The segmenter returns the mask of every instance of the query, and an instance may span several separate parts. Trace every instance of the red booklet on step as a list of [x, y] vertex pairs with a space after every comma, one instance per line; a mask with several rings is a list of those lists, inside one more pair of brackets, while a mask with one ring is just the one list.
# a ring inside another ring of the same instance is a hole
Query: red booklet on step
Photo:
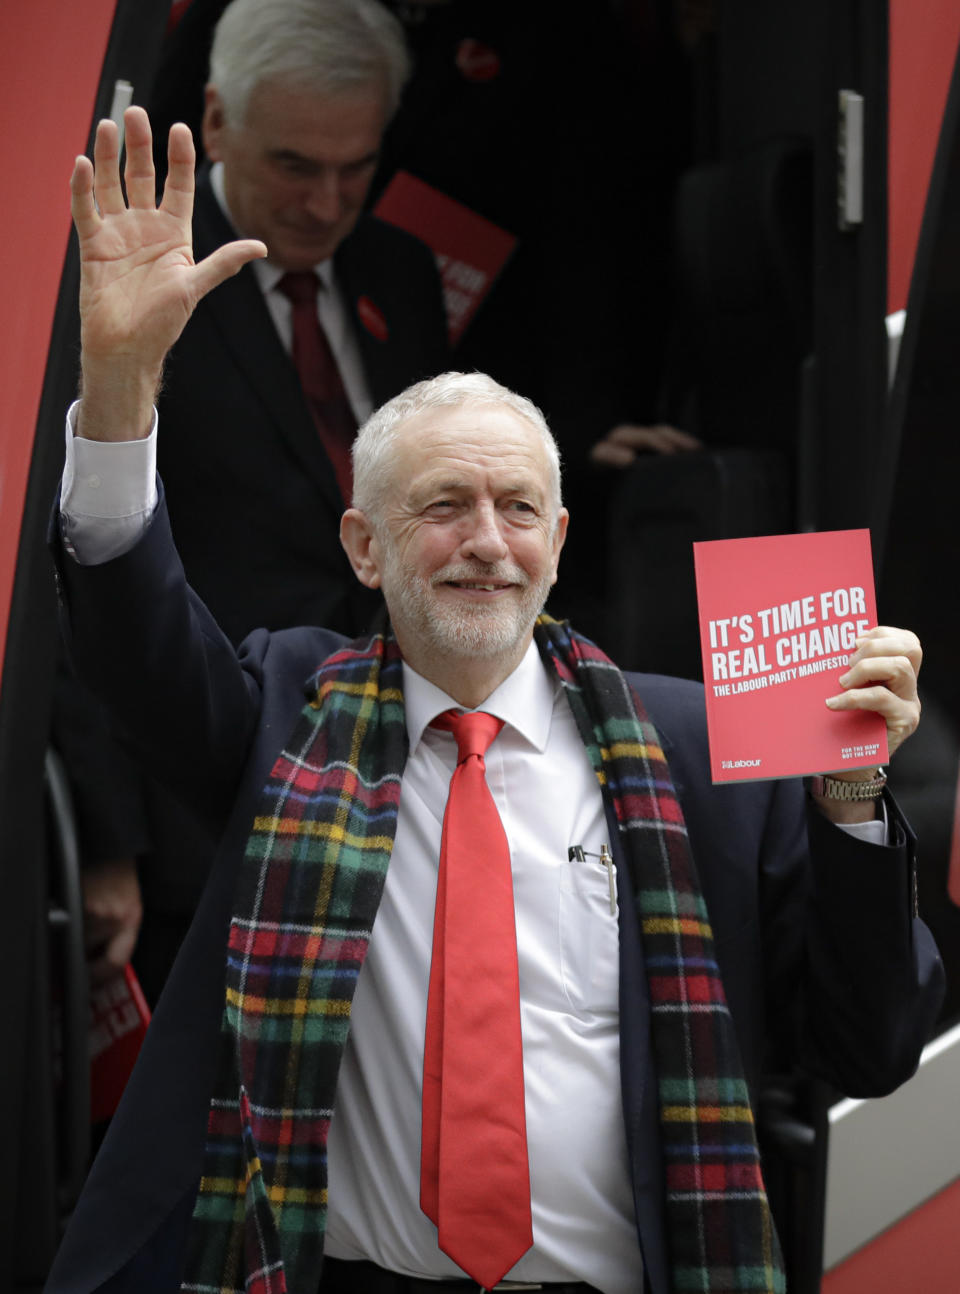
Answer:
[[875, 713], [830, 711], [824, 700], [843, 691], [839, 683], [860, 632], [877, 624], [869, 530], [851, 530], [694, 543], [694, 549], [712, 777], [715, 783], [806, 775], [884, 764], [888, 757], [885, 721]]
[[456, 344], [511, 254], [517, 241], [513, 235], [408, 172], [397, 171], [373, 209], [376, 216], [413, 234], [427, 244], [434, 253], [441, 276], [451, 347]]

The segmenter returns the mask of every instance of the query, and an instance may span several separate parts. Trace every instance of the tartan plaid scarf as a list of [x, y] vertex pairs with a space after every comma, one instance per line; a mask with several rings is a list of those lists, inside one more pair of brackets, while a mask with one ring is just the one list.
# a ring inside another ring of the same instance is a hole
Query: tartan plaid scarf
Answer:
[[[309, 701], [269, 776], [241, 865], [229, 937], [219, 1071], [210, 1103], [203, 1172], [189, 1238], [183, 1290], [207, 1294], [313, 1294], [318, 1288], [327, 1205], [326, 1141], [353, 995], [382, 891], [396, 828], [401, 779], [407, 751], [400, 654], [392, 636], [377, 635], [344, 648], [325, 661], [308, 685]], [[535, 632], [541, 655], [564, 689], [604, 794], [614, 806], [638, 907], [652, 1008], [652, 1038], [666, 1175], [668, 1243], [674, 1294], [782, 1294], [786, 1287], [761, 1175], [748, 1093], [713, 951], [710, 928], [688, 849], [685, 828], [656, 732], [618, 670], [594, 645], [543, 615]]]

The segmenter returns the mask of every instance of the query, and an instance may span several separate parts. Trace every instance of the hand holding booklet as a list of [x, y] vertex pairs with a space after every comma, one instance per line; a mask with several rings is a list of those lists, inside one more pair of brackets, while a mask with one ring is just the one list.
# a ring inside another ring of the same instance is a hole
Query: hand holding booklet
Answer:
[[873, 712], [831, 711], [824, 701], [841, 691], [839, 681], [862, 633], [877, 624], [869, 530], [850, 530], [694, 543], [694, 549], [712, 777], [714, 783], [798, 776], [876, 766], [888, 759], [886, 725], [882, 716]]

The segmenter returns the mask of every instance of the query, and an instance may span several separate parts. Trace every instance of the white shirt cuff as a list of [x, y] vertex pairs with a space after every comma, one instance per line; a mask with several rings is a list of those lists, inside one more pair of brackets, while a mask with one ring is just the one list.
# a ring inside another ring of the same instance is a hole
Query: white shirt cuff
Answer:
[[836, 824], [843, 830], [857, 839], [865, 843], [881, 845], [886, 845], [890, 843], [889, 827], [886, 806], [882, 799], [880, 805], [881, 817], [861, 823], [842, 823]]
[[156, 463], [157, 415], [154, 409], [149, 436], [129, 442], [106, 443], [87, 439], [75, 435], [78, 401], [69, 408], [66, 423], [66, 451], [61, 493], [61, 512], [65, 549], [82, 565], [96, 565], [122, 555], [133, 547], [148, 524], [157, 505]]

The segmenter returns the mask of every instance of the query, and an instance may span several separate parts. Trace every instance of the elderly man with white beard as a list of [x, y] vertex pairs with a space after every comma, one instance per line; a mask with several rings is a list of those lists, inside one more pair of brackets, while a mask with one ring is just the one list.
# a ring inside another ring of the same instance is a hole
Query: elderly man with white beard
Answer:
[[[264, 248], [238, 241], [195, 266], [189, 242], [193, 147], [185, 127], [171, 130], [169, 178], [159, 208], [154, 204], [149, 123], [138, 109], [127, 112], [126, 204], [121, 191], [113, 127], [100, 125], [93, 166], [78, 158], [71, 186], [82, 264], [83, 397], [71, 414], [56, 550], [69, 641], [79, 671], [104, 698], [127, 738], [208, 822], [220, 841], [216, 867], [47, 1289], [409, 1294], [498, 1289], [568, 1292], [783, 1291], [783, 1269], [762, 1178], [751, 1109], [763, 1063], [802, 1064], [853, 1095], [884, 1093], [911, 1074], [940, 1003], [943, 969], [912, 904], [913, 837], [875, 772], [849, 774], [808, 797], [798, 782], [710, 785], [701, 689], [675, 680], [623, 674], [586, 638], [541, 613], [567, 532], [556, 447], [538, 410], [484, 376], [451, 374], [411, 387], [372, 416], [354, 445], [354, 505], [343, 514], [341, 540], [359, 581], [384, 593], [390, 623], [353, 644], [319, 628], [253, 633], [236, 652], [184, 581], [152, 465], [158, 428], [152, 406], [164, 359], [198, 298]], [[879, 626], [863, 634], [830, 705], [882, 713], [892, 750], [917, 726], [919, 645], [910, 632]]]

